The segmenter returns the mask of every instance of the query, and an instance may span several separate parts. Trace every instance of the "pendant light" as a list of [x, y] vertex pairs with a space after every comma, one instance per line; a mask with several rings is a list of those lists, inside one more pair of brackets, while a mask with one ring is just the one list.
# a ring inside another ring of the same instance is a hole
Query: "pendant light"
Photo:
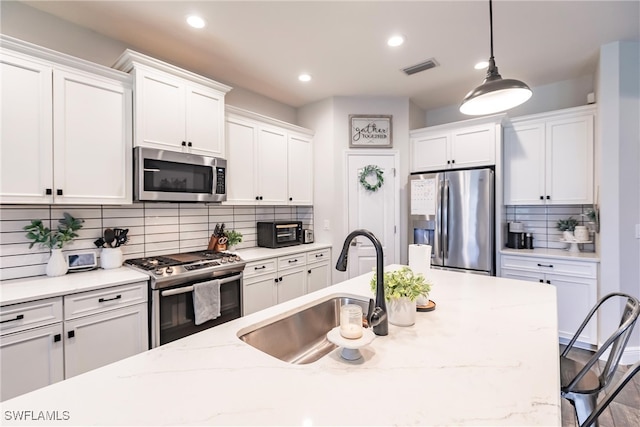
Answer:
[[522, 81], [511, 79], [502, 79], [494, 60], [493, 47], [492, 0], [489, 0], [490, 30], [490, 44], [491, 54], [486, 77], [482, 84], [471, 91], [466, 95], [459, 109], [461, 113], [468, 115], [480, 115], [496, 113], [510, 109], [519, 105], [525, 102], [531, 97], [532, 93], [531, 89]]

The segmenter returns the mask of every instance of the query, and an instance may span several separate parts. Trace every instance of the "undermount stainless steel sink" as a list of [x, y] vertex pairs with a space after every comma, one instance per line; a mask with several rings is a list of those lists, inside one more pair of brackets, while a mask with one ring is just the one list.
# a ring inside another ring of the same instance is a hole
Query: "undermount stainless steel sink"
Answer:
[[308, 364], [318, 360], [335, 349], [336, 345], [327, 340], [326, 335], [329, 331], [340, 324], [340, 306], [347, 304], [356, 304], [362, 306], [364, 315], [368, 314], [369, 300], [341, 296], [322, 301], [315, 305], [301, 310], [286, 317], [247, 332], [241, 331], [239, 337], [244, 342], [261, 351], [288, 363], [297, 364]]

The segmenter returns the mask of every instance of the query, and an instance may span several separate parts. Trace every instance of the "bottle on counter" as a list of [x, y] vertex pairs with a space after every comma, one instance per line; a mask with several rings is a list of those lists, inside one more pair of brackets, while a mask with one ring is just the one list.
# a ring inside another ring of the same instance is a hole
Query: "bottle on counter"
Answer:
[[525, 238], [525, 246], [524, 244], [525, 249], [533, 249], [533, 238], [532, 233], [526, 233]]

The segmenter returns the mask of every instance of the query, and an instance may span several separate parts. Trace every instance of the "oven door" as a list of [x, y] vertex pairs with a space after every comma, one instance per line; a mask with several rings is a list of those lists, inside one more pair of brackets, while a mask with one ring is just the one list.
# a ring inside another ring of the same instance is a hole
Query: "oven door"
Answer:
[[195, 316], [193, 300], [193, 287], [196, 283], [212, 281], [211, 277], [195, 281], [191, 281], [168, 288], [152, 290], [151, 325], [151, 347], [153, 348], [238, 318], [242, 316], [242, 272], [218, 279], [212, 279], [220, 282], [220, 317], [210, 320], [200, 325], [195, 325]]

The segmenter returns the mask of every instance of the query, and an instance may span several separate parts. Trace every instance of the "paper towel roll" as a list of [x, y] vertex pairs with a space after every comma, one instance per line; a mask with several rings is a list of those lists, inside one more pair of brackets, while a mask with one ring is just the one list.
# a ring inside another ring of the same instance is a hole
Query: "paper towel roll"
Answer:
[[416, 273], [421, 273], [426, 276], [430, 268], [430, 264], [432, 247], [430, 245], [413, 244], [409, 245], [408, 260], [409, 267]]

